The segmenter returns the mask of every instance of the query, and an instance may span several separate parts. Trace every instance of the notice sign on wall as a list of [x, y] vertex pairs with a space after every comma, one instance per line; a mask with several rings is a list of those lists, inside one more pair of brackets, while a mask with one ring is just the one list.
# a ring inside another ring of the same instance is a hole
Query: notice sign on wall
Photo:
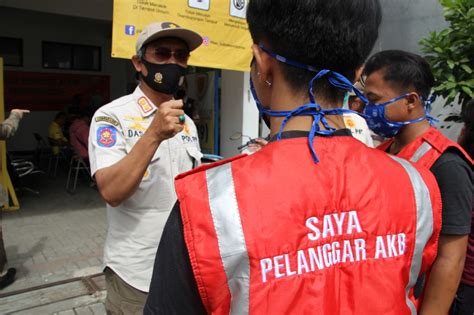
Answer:
[[135, 53], [135, 45], [138, 35], [145, 26], [153, 22], [171, 22], [180, 26], [194, 30], [203, 37], [203, 45], [193, 52], [189, 61], [189, 65], [222, 69], [248, 71], [251, 58], [251, 39], [245, 18], [248, 0], [114, 0], [113, 25], [112, 57], [130, 59]]

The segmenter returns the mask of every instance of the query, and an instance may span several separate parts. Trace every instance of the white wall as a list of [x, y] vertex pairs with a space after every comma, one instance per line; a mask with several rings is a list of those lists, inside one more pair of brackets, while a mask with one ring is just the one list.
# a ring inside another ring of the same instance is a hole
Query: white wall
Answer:
[[[65, 16], [10, 8], [0, 7], [0, 36], [23, 38], [23, 67], [5, 67], [5, 69], [19, 71], [30, 71], [64, 73], [110, 75], [110, 97], [114, 99], [126, 93], [127, 82], [133, 81], [133, 74], [129, 60], [111, 58], [111, 36], [112, 26], [111, 22]], [[96, 72], [49, 70], [42, 68], [42, 41], [47, 41], [98, 46], [102, 46], [102, 72]], [[46, 137], [48, 126], [56, 112], [40, 111], [42, 112], [33, 112], [21, 123], [21, 127], [15, 136], [7, 142], [8, 150], [16, 151], [34, 150], [35, 142], [31, 132], [37, 132]]]
[[240, 153], [236, 148], [240, 145], [248, 141], [247, 137], [239, 140], [230, 140], [229, 138], [238, 131], [252, 138], [256, 138], [259, 134], [258, 111], [249, 90], [249, 72], [242, 72], [223, 70], [221, 80], [221, 89], [222, 93], [221, 98], [220, 129], [220, 136], [221, 156], [228, 157], [234, 156]]
[[0, 6], [31, 10], [72, 16], [111, 21], [112, 17], [113, 0], [81, 0], [77, 1], [65, 0], [0, 0]]
[[443, 17], [443, 9], [438, 0], [421, 0], [411, 1], [380, 0], [382, 6], [383, 16], [382, 23], [379, 32], [379, 39], [374, 48], [374, 52], [390, 49], [396, 49], [409, 51], [415, 53], [420, 53], [419, 40], [425, 37], [432, 31], [439, 31], [448, 26]]

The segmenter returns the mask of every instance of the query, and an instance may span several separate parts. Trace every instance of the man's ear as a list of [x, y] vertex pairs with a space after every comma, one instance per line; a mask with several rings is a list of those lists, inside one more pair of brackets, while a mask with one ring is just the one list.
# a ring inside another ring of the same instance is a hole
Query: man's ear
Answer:
[[410, 111], [414, 110], [417, 106], [419, 104], [422, 102], [418, 94], [414, 92], [410, 93], [409, 93], [406, 98], [408, 110]]
[[258, 79], [262, 82], [273, 82], [273, 75], [271, 69], [271, 63], [273, 60], [270, 56], [261, 49], [257, 44], [253, 44], [252, 47], [253, 54], [255, 59], [256, 67], [258, 74]]
[[131, 59], [132, 62], [134, 67], [137, 72], [142, 72], [143, 68], [143, 64], [140, 59], [137, 55], [134, 55]]
[[364, 65], [361, 65], [360, 67], [356, 69], [355, 74], [354, 83], [360, 80], [361, 77], [364, 69]]
[[457, 142], [460, 144], [462, 144], [464, 140], [465, 135], [465, 131], [466, 127], [464, 126], [463, 126], [457, 139]]

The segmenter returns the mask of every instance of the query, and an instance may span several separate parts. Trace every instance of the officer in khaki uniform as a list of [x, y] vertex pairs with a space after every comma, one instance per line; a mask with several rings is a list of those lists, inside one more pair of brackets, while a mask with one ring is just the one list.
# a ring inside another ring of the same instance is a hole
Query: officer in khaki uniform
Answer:
[[107, 204], [108, 229], [104, 252], [104, 263], [107, 287], [106, 309], [109, 314], [142, 314], [150, 282], [155, 256], [165, 222], [176, 199], [174, 187], [174, 178], [179, 174], [189, 170], [200, 162], [201, 156], [196, 127], [191, 119], [184, 114], [182, 101], [173, 99], [174, 94], [182, 83], [185, 73], [190, 52], [200, 46], [202, 39], [197, 33], [180, 27], [175, 24], [166, 22], [149, 24], [140, 34], [136, 44], [136, 55], [131, 58], [141, 83], [133, 93], [118, 99], [100, 108], [92, 119], [89, 142], [89, 154], [92, 173], [96, 180], [101, 195]]

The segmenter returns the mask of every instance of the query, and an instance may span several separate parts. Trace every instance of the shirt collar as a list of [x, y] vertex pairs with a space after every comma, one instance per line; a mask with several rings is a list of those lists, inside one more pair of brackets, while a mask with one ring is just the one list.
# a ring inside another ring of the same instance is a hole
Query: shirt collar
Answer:
[[133, 93], [133, 97], [139, 109], [139, 110], [143, 117], [145, 117], [149, 116], [155, 112], [157, 108], [152, 102], [143, 92], [140, 87], [138, 85]]
[[[308, 137], [309, 133], [308, 131], [290, 130], [292, 131], [286, 131], [282, 132], [282, 139], [300, 138], [304, 137]], [[350, 130], [345, 128], [341, 129], [336, 130], [334, 134], [326, 136], [316, 134], [316, 136], [328, 137], [335, 136], [352, 136], [352, 134]], [[276, 135], [275, 135], [269, 139], [269, 143], [270, 142], [276, 141]]]

